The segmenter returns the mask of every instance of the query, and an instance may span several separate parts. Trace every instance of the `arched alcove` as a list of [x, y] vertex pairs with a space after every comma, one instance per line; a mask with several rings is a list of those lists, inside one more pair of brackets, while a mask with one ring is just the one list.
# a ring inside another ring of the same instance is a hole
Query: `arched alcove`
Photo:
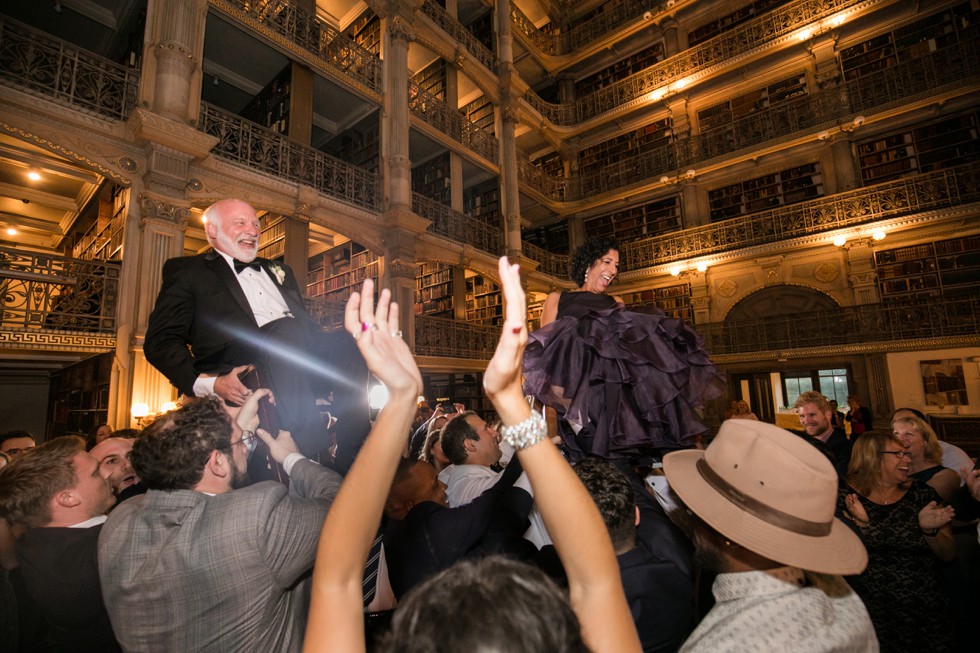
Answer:
[[836, 309], [839, 305], [833, 298], [821, 292], [805, 286], [793, 285], [778, 285], [767, 287], [752, 293], [737, 302], [729, 311], [725, 317], [725, 323], [759, 320], [769, 317], [786, 316], [809, 312]]

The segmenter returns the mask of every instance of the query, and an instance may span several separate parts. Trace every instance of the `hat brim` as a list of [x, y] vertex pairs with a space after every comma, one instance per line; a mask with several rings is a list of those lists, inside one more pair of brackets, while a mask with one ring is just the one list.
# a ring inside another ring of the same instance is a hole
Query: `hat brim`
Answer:
[[735, 505], [711, 486], [696, 468], [697, 461], [704, 457], [704, 451], [686, 450], [668, 453], [663, 460], [664, 472], [673, 491], [699, 518], [724, 536], [755, 553], [780, 563], [819, 573], [850, 575], [861, 573], [868, 564], [867, 552], [859, 537], [838, 519], [834, 517], [830, 534], [817, 537], [798, 534], [770, 524]]

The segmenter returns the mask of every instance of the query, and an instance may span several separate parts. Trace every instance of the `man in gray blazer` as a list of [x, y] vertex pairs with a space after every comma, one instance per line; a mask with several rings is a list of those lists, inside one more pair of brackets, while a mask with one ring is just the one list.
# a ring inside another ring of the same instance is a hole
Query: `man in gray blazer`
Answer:
[[[122, 503], [108, 518], [99, 540], [99, 569], [104, 598], [116, 636], [125, 651], [183, 652], [192, 651], [301, 651], [308, 607], [310, 574], [323, 521], [340, 485], [341, 477], [303, 457], [286, 431], [277, 438], [242, 430], [229, 417], [216, 398], [200, 398], [154, 421], [133, 448], [132, 465], [148, 488], [147, 494]], [[270, 481], [245, 487], [248, 449], [254, 437], [260, 437], [290, 477], [290, 488]]]

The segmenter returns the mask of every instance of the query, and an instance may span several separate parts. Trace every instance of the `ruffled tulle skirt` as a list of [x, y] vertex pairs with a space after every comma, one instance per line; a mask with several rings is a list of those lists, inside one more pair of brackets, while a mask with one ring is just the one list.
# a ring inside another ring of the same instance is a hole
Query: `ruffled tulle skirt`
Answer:
[[633, 458], [694, 445], [697, 436], [708, 431], [696, 409], [724, 392], [724, 381], [711, 362], [698, 334], [679, 319], [669, 318], [661, 312], [639, 313], [619, 308], [589, 311], [582, 317], [563, 317], [531, 334], [524, 358], [525, 393], [552, 407], [567, 424], [562, 430], [563, 442], [574, 459], [589, 454], [607, 458]]

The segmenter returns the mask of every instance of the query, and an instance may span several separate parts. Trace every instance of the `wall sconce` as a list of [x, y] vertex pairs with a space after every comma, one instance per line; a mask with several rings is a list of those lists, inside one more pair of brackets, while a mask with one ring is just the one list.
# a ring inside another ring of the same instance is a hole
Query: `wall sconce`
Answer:
[[858, 115], [849, 123], [841, 126], [841, 131], [850, 133], [858, 129], [867, 119], [862, 115]]
[[683, 173], [679, 174], [675, 177], [671, 177], [667, 175], [660, 176], [659, 182], [665, 185], [674, 184], [678, 184], [695, 179], [697, 172], [693, 169], [689, 169]]
[[668, 269], [668, 270], [671, 275], [675, 277], [679, 276], [682, 270], [680, 266], [676, 265], [672, 266]]
[[138, 427], [142, 428], [143, 422], [150, 414], [149, 405], [145, 403], [134, 403], [131, 407], [131, 415], [136, 419]]
[[842, 236], [838, 236], [834, 238], [833, 243], [836, 247], [841, 247], [845, 245], [847, 241], [845, 237]]
[[887, 236], [883, 230], [877, 229], [872, 234], [872, 239], [875, 241], [880, 241], [882, 240]]
[[708, 267], [707, 263], [702, 261], [697, 264], [696, 268], [698, 272], [703, 273], [708, 269]]

